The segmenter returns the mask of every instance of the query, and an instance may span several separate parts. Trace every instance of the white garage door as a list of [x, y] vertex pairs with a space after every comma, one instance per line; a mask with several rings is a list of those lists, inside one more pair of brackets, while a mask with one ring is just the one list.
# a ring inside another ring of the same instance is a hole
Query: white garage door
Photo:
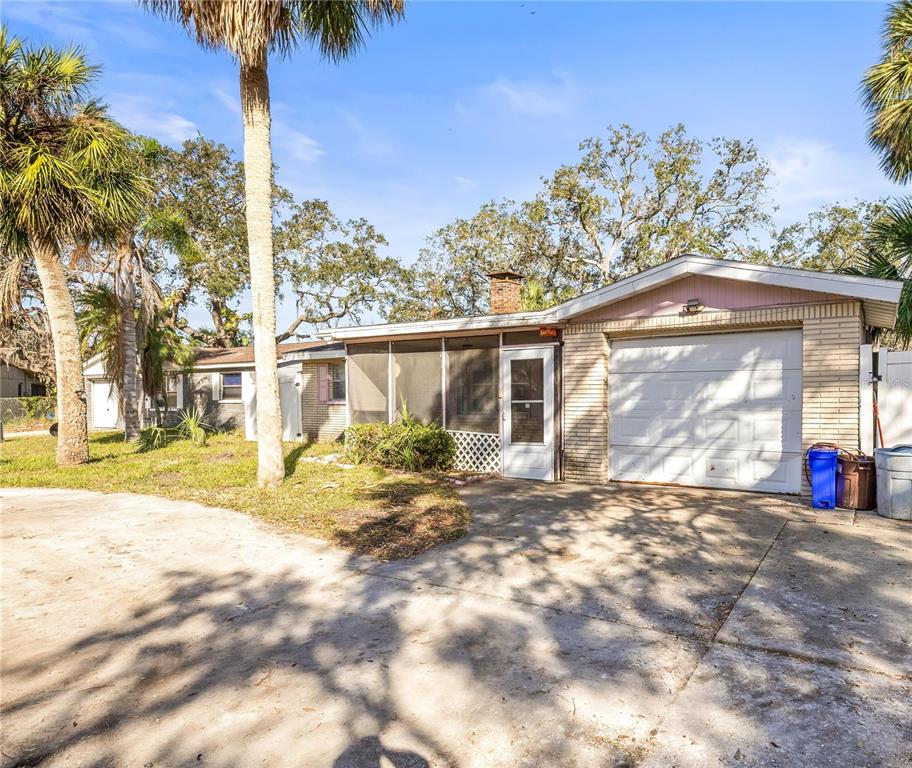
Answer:
[[757, 332], [613, 341], [610, 356], [609, 391], [610, 473], [614, 480], [657, 482], [775, 492], [799, 492], [801, 477], [801, 395], [802, 335], [800, 330]]

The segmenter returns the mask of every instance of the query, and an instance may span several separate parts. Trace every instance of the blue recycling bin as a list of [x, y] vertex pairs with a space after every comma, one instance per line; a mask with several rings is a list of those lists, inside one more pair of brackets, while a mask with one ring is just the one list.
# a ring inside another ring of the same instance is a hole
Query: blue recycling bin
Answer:
[[808, 451], [807, 460], [811, 486], [813, 508], [832, 509], [836, 507], [836, 481], [838, 450], [833, 448], [813, 448]]

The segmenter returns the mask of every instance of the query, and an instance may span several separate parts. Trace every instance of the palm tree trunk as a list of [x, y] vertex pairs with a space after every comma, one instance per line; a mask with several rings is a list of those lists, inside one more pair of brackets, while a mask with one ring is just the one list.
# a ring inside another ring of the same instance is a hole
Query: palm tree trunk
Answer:
[[119, 340], [123, 362], [123, 380], [121, 384], [125, 438], [127, 442], [138, 441], [141, 429], [139, 409], [140, 393], [137, 365], [137, 340], [135, 310], [135, 287], [133, 261], [133, 243], [132, 232], [125, 236], [118, 249], [115, 268], [115, 295], [118, 307]]
[[56, 456], [58, 467], [88, 463], [88, 445], [85, 382], [74, 306], [69, 290], [64, 270], [55, 241], [46, 237], [32, 237], [31, 244], [52, 335], [55, 361], [57, 401], [58, 437]]
[[252, 320], [255, 350], [256, 414], [258, 449], [258, 481], [261, 486], [276, 486], [284, 479], [281, 417], [277, 371], [274, 265], [272, 237], [272, 159], [270, 137], [270, 110], [266, 54], [256, 65], [241, 62], [240, 68], [240, 90], [244, 127], [244, 157], [246, 212], [252, 300]]

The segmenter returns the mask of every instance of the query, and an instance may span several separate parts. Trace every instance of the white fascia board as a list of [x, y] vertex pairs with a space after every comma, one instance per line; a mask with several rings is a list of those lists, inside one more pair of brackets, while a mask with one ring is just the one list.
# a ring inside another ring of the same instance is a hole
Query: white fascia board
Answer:
[[551, 309], [555, 321], [563, 320], [688, 275], [703, 275], [723, 279], [762, 283], [782, 287], [844, 296], [858, 299], [897, 303], [902, 289], [902, 282], [857, 276], [817, 272], [786, 267], [770, 266], [695, 256], [682, 256], [639, 274], [621, 280], [613, 284], [568, 301]]
[[246, 363], [213, 363], [197, 365], [195, 364], [191, 366], [191, 372], [202, 371], [209, 371], [254, 369], [254, 364], [245, 362]]
[[686, 262], [680, 258], [663, 264], [639, 274], [628, 277], [612, 284], [567, 301], [548, 310], [549, 315], [555, 320], [563, 320], [620, 300], [630, 295], [656, 287], [691, 273]]
[[536, 326], [545, 323], [550, 314], [548, 311], [519, 313], [429, 321], [419, 321], [402, 323], [379, 324], [331, 329], [315, 332], [318, 337], [343, 340], [348, 339], [372, 337], [383, 337], [410, 334], [438, 333], [442, 334], [456, 332], [529, 326]]
[[287, 361], [329, 360], [330, 359], [341, 359], [345, 357], [345, 351], [343, 347], [338, 349], [317, 351], [313, 352], [302, 351], [289, 353], [285, 355], [283, 359]]

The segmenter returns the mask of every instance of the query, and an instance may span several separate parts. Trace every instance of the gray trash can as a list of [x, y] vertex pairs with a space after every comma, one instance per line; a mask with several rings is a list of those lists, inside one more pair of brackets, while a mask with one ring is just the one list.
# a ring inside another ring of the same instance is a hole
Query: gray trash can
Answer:
[[900, 520], [912, 520], [912, 445], [900, 445], [890, 448], [879, 448], [874, 451], [875, 457], [877, 492], [877, 513], [884, 517]]

